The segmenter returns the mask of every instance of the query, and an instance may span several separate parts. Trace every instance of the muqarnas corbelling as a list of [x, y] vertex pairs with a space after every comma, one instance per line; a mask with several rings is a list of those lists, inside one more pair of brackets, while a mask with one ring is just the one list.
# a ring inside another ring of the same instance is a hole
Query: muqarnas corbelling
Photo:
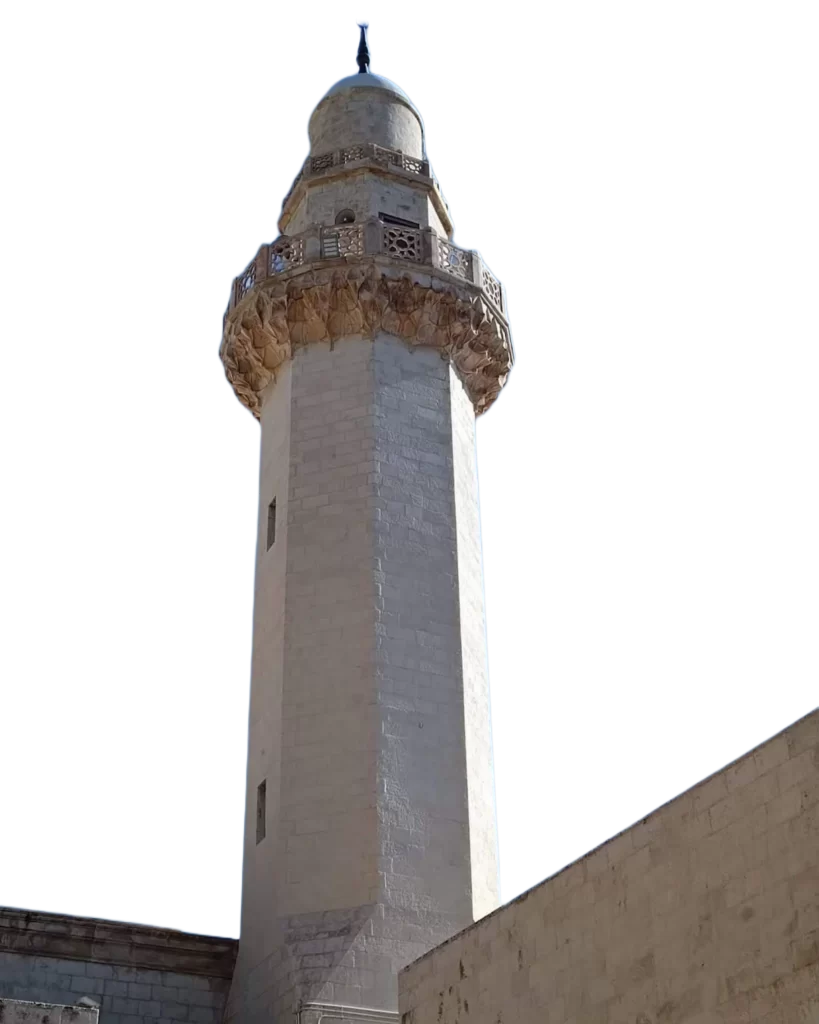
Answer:
[[313, 343], [332, 343], [348, 335], [374, 338], [379, 331], [396, 336], [410, 345], [434, 347], [451, 360], [478, 414], [486, 410], [498, 396], [513, 363], [507, 325], [490, 309], [479, 293], [429, 274], [402, 272], [374, 264], [308, 271], [285, 280], [271, 279], [252, 289], [226, 316], [220, 352], [227, 377], [241, 402], [259, 418], [263, 391], [275, 377], [277, 369], [298, 347]]

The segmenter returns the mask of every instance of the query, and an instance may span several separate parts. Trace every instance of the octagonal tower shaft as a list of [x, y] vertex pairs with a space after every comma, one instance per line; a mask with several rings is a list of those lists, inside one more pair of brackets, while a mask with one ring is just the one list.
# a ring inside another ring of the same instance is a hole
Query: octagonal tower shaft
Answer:
[[[289, 232], [261, 252], [234, 285], [221, 349], [226, 371], [241, 400], [259, 417], [262, 434], [240, 952], [227, 1012], [228, 1020], [269, 1022], [342, 1015], [371, 1021], [392, 1019], [397, 1009], [397, 970], [497, 906], [497, 861], [474, 427], [476, 414], [496, 396], [512, 363], [500, 285], [484, 280], [480, 257], [451, 246], [447, 210], [426, 163], [420, 117], [400, 90], [366, 73], [333, 87], [311, 118], [311, 156], [284, 205], [281, 224]], [[442, 245], [461, 255], [445, 267]]]

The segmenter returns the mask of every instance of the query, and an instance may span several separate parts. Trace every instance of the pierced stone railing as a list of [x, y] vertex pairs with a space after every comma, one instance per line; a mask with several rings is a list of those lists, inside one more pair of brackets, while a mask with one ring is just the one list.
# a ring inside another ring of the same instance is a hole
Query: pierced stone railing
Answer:
[[373, 161], [387, 167], [396, 167], [409, 172], [430, 177], [429, 162], [410, 157], [400, 151], [392, 150], [373, 144], [360, 144], [313, 157], [308, 157], [305, 166], [312, 173], [322, 172], [334, 167], [365, 160]]
[[334, 169], [360, 162], [372, 163], [389, 170], [399, 170], [430, 179], [448, 213], [449, 208], [437, 179], [432, 172], [428, 161], [408, 156], [400, 151], [388, 149], [374, 144], [360, 144], [307, 158], [299, 171], [282, 203], [282, 210], [286, 208], [291, 197], [302, 180], [325, 174]]
[[254, 260], [238, 278], [234, 282], [234, 293], [237, 302], [239, 300], [253, 288], [256, 283], [256, 261]]
[[304, 244], [302, 238], [292, 238], [282, 237], [270, 246], [268, 270], [270, 274], [281, 273], [301, 264], [304, 258]]
[[505, 318], [505, 301], [502, 286], [476, 251], [462, 249], [440, 236], [431, 228], [419, 229], [389, 224], [373, 219], [357, 224], [326, 226], [315, 225], [299, 235], [280, 237], [272, 243], [261, 247], [256, 257], [234, 281], [228, 311], [235, 307], [255, 286], [265, 280], [305, 266], [320, 266], [333, 261], [342, 263], [377, 256], [435, 269], [478, 288], [493, 307]]
[[486, 265], [482, 263], [481, 268], [481, 289], [486, 293], [497, 308], [504, 311], [503, 289], [497, 278], [490, 272]]
[[472, 252], [460, 249], [444, 239], [437, 238], [437, 254], [439, 266], [453, 275], [468, 281], [473, 281]]
[[384, 225], [382, 233], [382, 252], [394, 258], [407, 260], [417, 263], [425, 263], [422, 230], [403, 227]]
[[330, 259], [349, 256], [361, 256], [365, 254], [363, 225], [338, 225], [331, 228], [322, 228], [321, 233], [321, 255], [323, 259]]

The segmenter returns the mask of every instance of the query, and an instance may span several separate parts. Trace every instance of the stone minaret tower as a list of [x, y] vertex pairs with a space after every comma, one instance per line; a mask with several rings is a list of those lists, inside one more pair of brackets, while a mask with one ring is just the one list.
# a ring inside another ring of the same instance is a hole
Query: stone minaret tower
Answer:
[[261, 455], [240, 954], [226, 1016], [237, 1023], [310, 1024], [328, 1016], [376, 1022], [396, 1016], [398, 969], [497, 905], [497, 861], [474, 422], [498, 395], [513, 362], [503, 291], [477, 253], [453, 246], [450, 213], [427, 161], [421, 117], [409, 98], [392, 83], [371, 73], [363, 30], [358, 73], [332, 86], [309, 119], [310, 154], [283, 204], [277, 241], [264, 246], [233, 286], [220, 350], [226, 374], [241, 402], [261, 421]]

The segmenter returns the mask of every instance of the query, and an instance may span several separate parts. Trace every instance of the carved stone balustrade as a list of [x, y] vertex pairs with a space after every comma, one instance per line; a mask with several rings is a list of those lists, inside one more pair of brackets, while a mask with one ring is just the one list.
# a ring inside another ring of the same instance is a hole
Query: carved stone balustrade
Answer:
[[308, 264], [320, 264], [330, 260], [382, 255], [394, 259], [433, 267], [453, 277], [476, 286], [505, 321], [505, 300], [502, 286], [476, 251], [462, 249], [437, 235], [431, 228], [421, 229], [385, 224], [375, 218], [362, 223], [327, 227], [315, 226], [299, 235], [281, 236], [271, 244], [262, 246], [254, 259], [242, 273], [234, 279], [228, 311], [232, 310], [252, 288], [269, 278]]
[[306, 162], [311, 172], [321, 171], [333, 166], [344, 165], [370, 159], [384, 167], [396, 166], [413, 173], [429, 176], [429, 162], [410, 157], [397, 150], [392, 150], [373, 144], [360, 144], [330, 153], [308, 158]]
[[311, 343], [335, 341], [352, 334], [374, 337], [380, 331], [400, 337], [408, 344], [436, 347], [449, 359], [464, 384], [477, 414], [486, 410], [498, 396], [514, 360], [502, 286], [475, 251], [460, 249], [431, 229], [419, 229], [371, 220], [360, 223], [326, 226], [314, 225], [303, 233], [262, 246], [248, 268], [234, 280], [224, 325], [220, 354], [228, 378], [240, 400], [258, 417], [263, 393], [294, 348]]

